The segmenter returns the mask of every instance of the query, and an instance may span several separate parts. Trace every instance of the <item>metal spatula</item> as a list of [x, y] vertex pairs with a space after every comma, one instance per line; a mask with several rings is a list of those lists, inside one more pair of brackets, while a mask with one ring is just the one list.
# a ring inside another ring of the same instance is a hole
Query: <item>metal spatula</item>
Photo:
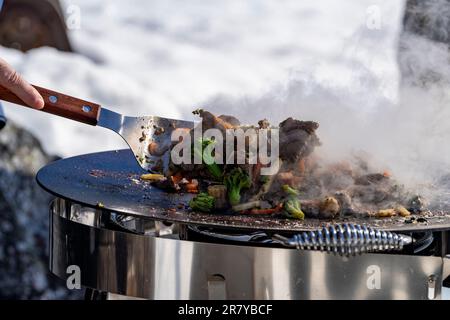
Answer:
[[[165, 152], [170, 148], [171, 142], [171, 135], [174, 129], [181, 128], [193, 128], [194, 122], [170, 119], [154, 116], [128, 117], [112, 111], [103, 107], [98, 104], [70, 96], [54, 91], [36, 86], [34, 86], [44, 99], [45, 105], [41, 111], [63, 117], [93, 126], [99, 126], [110, 129], [120, 135], [126, 142], [134, 154], [137, 161], [143, 169], [153, 172], [163, 172], [169, 161], [169, 152]], [[0, 99], [6, 101], [24, 106], [27, 106], [24, 102], [8, 89], [0, 86]]]

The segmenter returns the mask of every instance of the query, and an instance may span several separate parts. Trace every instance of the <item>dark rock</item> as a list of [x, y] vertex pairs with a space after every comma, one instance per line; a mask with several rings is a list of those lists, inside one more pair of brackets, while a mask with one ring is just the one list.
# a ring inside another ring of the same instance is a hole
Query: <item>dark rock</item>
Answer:
[[42, 190], [35, 181], [35, 175], [39, 169], [54, 159], [44, 152], [39, 141], [30, 133], [17, 127], [10, 121], [0, 133], [0, 275], [0, 299], [52, 299], [81, 298], [82, 291], [67, 290], [65, 282], [50, 274], [48, 270], [48, 209], [52, 196]]
[[443, 65], [447, 62], [439, 62], [435, 56], [431, 55], [432, 50], [447, 51], [450, 43], [450, 19], [448, 19], [450, 12], [450, 0], [406, 0], [403, 22], [403, 29], [399, 37], [399, 42], [398, 59], [402, 82], [405, 85], [417, 86], [426, 88], [437, 83], [449, 84], [450, 80]]
[[447, 18], [450, 13], [450, 1], [446, 0], [407, 0], [405, 8], [405, 12], [403, 22], [403, 28], [404, 32], [408, 32], [431, 40], [437, 42], [448, 44], [450, 43], [450, 20]]

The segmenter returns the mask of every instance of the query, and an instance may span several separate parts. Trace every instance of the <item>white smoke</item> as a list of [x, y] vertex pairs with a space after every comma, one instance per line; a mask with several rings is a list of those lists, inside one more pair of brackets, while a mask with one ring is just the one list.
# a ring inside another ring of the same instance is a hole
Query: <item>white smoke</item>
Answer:
[[[287, 85], [280, 85], [262, 97], [251, 97], [231, 98], [221, 95], [204, 103], [205, 108], [215, 113], [235, 115], [245, 123], [256, 123], [259, 119], [266, 118], [274, 125], [290, 116], [300, 119], [318, 121], [320, 126], [317, 132], [323, 144], [317, 151], [323, 158], [331, 160], [345, 159], [356, 152], [366, 152], [377, 170], [389, 170], [396, 179], [414, 192], [427, 196], [435, 201], [448, 203], [450, 182], [450, 135], [450, 58], [448, 45], [406, 32], [394, 36], [389, 32], [376, 34], [380, 41], [374, 42], [372, 33], [370, 43], [365, 41], [368, 32], [373, 32], [362, 27], [349, 40], [349, 45], [340, 54], [348, 59], [349, 74], [343, 75], [333, 65], [313, 62], [310, 67], [297, 70], [292, 73]], [[439, 22], [437, 31], [440, 38], [447, 37], [445, 25], [447, 17], [439, 19], [450, 7], [446, 1], [434, 1], [425, 12], [432, 10], [434, 19]], [[384, 46], [389, 49], [392, 41], [399, 43], [400, 52], [383, 51]], [[324, 68], [329, 68], [328, 77], [342, 78], [342, 82], [332, 81], [322, 76]], [[396, 66], [388, 65], [390, 61], [395, 61], [402, 68], [403, 80]]]

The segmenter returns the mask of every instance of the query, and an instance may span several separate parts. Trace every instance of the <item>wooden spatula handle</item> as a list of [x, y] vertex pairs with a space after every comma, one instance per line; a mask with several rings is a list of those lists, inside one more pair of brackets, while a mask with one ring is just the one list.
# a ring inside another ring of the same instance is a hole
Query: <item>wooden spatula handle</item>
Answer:
[[[44, 107], [39, 111], [42, 111], [59, 116], [87, 124], [96, 125], [98, 121], [98, 115], [99, 117], [101, 107], [97, 104], [70, 96], [54, 91], [36, 86], [33, 87], [42, 95], [45, 103]], [[6, 101], [28, 107], [23, 101], [12, 92], [0, 85], [0, 99]]]

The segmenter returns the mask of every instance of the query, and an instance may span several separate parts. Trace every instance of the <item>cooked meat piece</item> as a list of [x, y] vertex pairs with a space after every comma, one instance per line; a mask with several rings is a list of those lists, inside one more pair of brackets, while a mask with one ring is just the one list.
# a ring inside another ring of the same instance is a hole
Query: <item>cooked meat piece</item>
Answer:
[[402, 206], [397, 206], [395, 209], [398, 215], [403, 216], [401, 217], [406, 217], [411, 215], [411, 212], [404, 207]]
[[169, 176], [171, 177], [152, 182], [153, 185], [163, 190], [170, 192], [177, 192], [181, 190], [181, 187], [174, 181], [173, 176]]
[[170, 146], [171, 145], [167, 143], [162, 145], [157, 143], [156, 141], [153, 141], [149, 143], [148, 147], [148, 151], [150, 155], [155, 156], [161, 157], [162, 156], [169, 150]]
[[227, 189], [225, 185], [212, 185], [207, 188], [207, 193], [211, 196], [215, 198], [215, 208], [218, 209], [223, 209], [227, 207], [228, 206], [227, 197]]
[[391, 217], [396, 215], [397, 213], [394, 208], [390, 208], [388, 209], [383, 209], [378, 211], [377, 213], [377, 217]]
[[282, 172], [278, 173], [276, 177], [278, 182], [281, 184], [279, 185], [288, 185], [292, 187], [294, 187], [294, 175], [292, 171], [288, 171], [290, 172]]
[[338, 201], [333, 197], [326, 197], [322, 202], [320, 206], [320, 218], [333, 218], [337, 215], [340, 210], [340, 207]]
[[409, 202], [409, 211], [416, 214], [421, 212], [424, 211], [426, 205], [424, 199], [421, 197], [417, 195], [418, 196], [414, 196]]
[[350, 215], [355, 212], [354, 211], [352, 205], [352, 200], [349, 194], [344, 190], [342, 190], [335, 193], [334, 196], [337, 200], [339, 202], [340, 208], [340, 215], [344, 216], [346, 215]]
[[198, 114], [202, 119], [202, 130], [205, 131], [208, 129], [215, 128], [220, 129], [218, 130], [224, 131], [227, 129], [231, 129], [235, 128], [235, 126], [223, 119], [212, 114], [211, 112], [205, 111], [202, 109], [198, 109], [193, 112], [194, 114]]
[[316, 199], [312, 200], [300, 200], [301, 208], [305, 215], [305, 216], [310, 218], [327, 219], [333, 218], [339, 213], [340, 207], [338, 201], [333, 197], [326, 197], [325, 199], [321, 200]]
[[186, 180], [186, 183], [180, 184], [181, 187], [184, 192], [191, 193], [198, 193], [199, 191], [199, 183], [197, 179], [191, 179], [190, 181]]
[[356, 178], [354, 182], [357, 185], [367, 185], [380, 183], [385, 182], [389, 180], [389, 176], [379, 173], [375, 173], [373, 174], [369, 174], [362, 176]]
[[316, 199], [312, 200], [300, 200], [301, 208], [307, 218], [319, 218], [321, 201]]
[[279, 124], [280, 136], [280, 157], [282, 160], [293, 161], [309, 156], [313, 151], [315, 147], [320, 145], [319, 138], [316, 136], [315, 131], [318, 127], [317, 123], [309, 121], [304, 121], [296, 120], [292, 118], [289, 118]]
[[267, 119], [263, 119], [263, 120], [258, 121], [259, 128], [262, 129], [268, 129], [270, 126], [270, 124], [268, 120]]
[[281, 130], [286, 132], [294, 130], [301, 130], [306, 132], [312, 135], [319, 126], [319, 124], [315, 122], [311, 121], [303, 121], [295, 119], [294, 120], [291, 116], [279, 124], [280, 131]]
[[342, 216], [346, 216], [365, 217], [369, 217], [371, 214], [369, 209], [354, 201], [353, 200], [350, 195], [346, 190], [340, 190], [333, 195], [337, 200], [340, 206], [339, 214]]
[[236, 117], [228, 115], [221, 115], [217, 118], [221, 119], [226, 122], [235, 127], [241, 126], [239, 125], [241, 124], [240, 122]]

